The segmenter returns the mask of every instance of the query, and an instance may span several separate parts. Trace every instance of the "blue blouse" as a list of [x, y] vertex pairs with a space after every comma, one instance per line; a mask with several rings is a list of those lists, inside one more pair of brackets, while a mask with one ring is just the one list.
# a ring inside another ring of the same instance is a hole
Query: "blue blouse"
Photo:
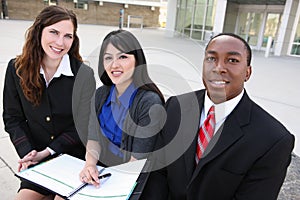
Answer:
[[107, 137], [112, 143], [110, 143], [109, 148], [112, 153], [121, 157], [123, 156], [119, 148], [121, 144], [122, 136], [122, 129], [125, 118], [129, 108], [132, 104], [134, 98], [137, 92], [135, 85], [131, 83], [122, 95], [117, 99], [115, 84], [111, 87], [109, 95], [102, 107], [101, 111], [98, 117], [100, 122], [100, 126], [102, 130], [103, 135]]

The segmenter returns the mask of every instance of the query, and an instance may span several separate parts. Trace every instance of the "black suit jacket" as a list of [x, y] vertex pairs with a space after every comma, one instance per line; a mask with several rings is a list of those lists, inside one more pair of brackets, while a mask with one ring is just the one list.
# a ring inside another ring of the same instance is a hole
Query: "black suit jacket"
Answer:
[[[80, 114], [84, 105], [89, 108], [90, 103], [89, 100], [94, 92], [91, 88], [88, 88], [83, 85], [75, 89], [73, 94], [73, 86], [79, 70], [82, 71], [87, 80], [94, 80], [92, 70], [74, 58], [70, 57], [70, 62], [72, 71], [75, 76], [61, 76], [52, 80], [47, 88], [43, 91], [41, 104], [37, 106], [33, 106], [25, 97], [20, 85], [20, 79], [16, 74], [15, 63], [15, 59], [11, 60], [8, 65], [5, 78], [3, 97], [3, 118], [5, 126], [5, 130], [9, 133], [10, 138], [19, 156], [22, 157], [34, 149], [39, 151], [49, 147], [57, 153], [67, 153], [83, 159], [85, 154], [85, 148], [76, 130], [73, 117], [72, 106], [77, 120]], [[87, 82], [82, 80], [76, 81], [77, 85]], [[77, 98], [72, 99], [73, 95]], [[85, 123], [87, 128], [87, 121]]]
[[169, 198], [173, 200], [195, 199], [196, 200], [229, 200], [236, 199], [263, 200], [275, 200], [286, 175], [286, 171], [291, 159], [291, 154], [294, 144], [294, 138], [283, 125], [252, 101], [245, 92], [241, 100], [233, 111], [226, 119], [223, 125], [217, 132], [207, 148], [205, 155], [196, 166], [195, 162], [196, 142], [196, 136], [199, 128], [200, 112], [203, 106], [205, 90], [202, 90], [186, 94], [176, 97], [171, 97], [166, 104], [167, 120], [158, 140], [158, 147], [164, 147], [161, 153], [156, 155], [154, 169], [158, 169], [166, 165], [166, 167], [151, 173], [141, 199], [165, 200]]

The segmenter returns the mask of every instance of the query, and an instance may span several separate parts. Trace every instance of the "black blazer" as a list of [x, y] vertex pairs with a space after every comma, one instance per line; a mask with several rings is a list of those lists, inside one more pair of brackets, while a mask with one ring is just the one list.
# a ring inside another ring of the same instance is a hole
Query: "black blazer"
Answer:
[[[33, 149], [39, 151], [49, 147], [57, 153], [67, 153], [80, 158], [84, 158], [85, 152], [85, 148], [76, 130], [73, 117], [72, 106], [75, 108], [75, 114], [79, 117], [78, 113], [84, 104], [84, 100], [89, 107], [90, 102], [84, 99], [90, 99], [95, 90], [89, 91], [84, 86], [76, 88], [73, 93], [74, 82], [80, 68], [84, 68], [85, 75], [87, 80], [94, 80], [93, 71], [85, 65], [70, 56], [70, 62], [72, 71], [74, 75], [73, 77], [63, 75], [52, 80], [47, 88], [43, 91], [41, 104], [38, 106], [34, 106], [26, 99], [20, 86], [20, 82], [19, 78], [16, 74], [15, 65], [15, 59], [11, 60], [8, 65], [5, 77], [5, 81], [3, 95], [3, 117], [5, 129], [9, 134], [11, 140], [21, 158]], [[79, 97], [72, 100], [72, 96]], [[78, 81], [83, 84], [87, 81]]]
[[199, 128], [200, 112], [203, 106], [205, 90], [196, 91], [196, 92], [186, 94], [176, 97], [171, 97], [166, 104], [167, 118], [166, 124], [159, 137], [158, 142], [159, 147], [164, 146], [164, 152], [155, 158], [155, 169], [167, 165], [165, 168], [155, 171], [151, 173], [141, 199], [165, 200], [168, 199], [177, 200], [192, 199], [197, 200], [201, 199], [206, 200], [231, 200], [235, 199], [264, 200], [276, 200], [286, 174], [286, 171], [291, 159], [291, 154], [294, 144], [294, 138], [283, 125], [252, 101], [245, 92], [241, 100], [225, 121], [223, 125], [217, 132], [207, 148], [208, 153], [195, 166], [196, 136]]

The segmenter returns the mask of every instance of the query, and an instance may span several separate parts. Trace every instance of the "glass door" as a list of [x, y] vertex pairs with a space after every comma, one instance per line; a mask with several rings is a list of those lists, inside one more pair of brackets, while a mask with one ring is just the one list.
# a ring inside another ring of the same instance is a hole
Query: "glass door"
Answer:
[[274, 46], [273, 44], [275, 40], [276, 42], [277, 37], [278, 27], [280, 27], [280, 22], [281, 14], [277, 13], [268, 13], [267, 16], [266, 22], [264, 27], [264, 31], [262, 45], [261, 44], [262, 49], [265, 49], [267, 45], [268, 39], [271, 36], [273, 40], [271, 48], [271, 50], [272, 50]]
[[250, 46], [256, 49], [258, 48], [259, 44], [258, 45], [259, 39], [259, 34], [261, 29], [261, 25], [263, 20], [263, 13], [247, 12], [240, 12], [239, 15], [237, 27], [237, 34], [243, 38], [248, 42]]
[[290, 55], [295, 55], [299, 56], [300, 54], [300, 17], [298, 20], [298, 23], [294, 38], [292, 44], [292, 49], [291, 47]]

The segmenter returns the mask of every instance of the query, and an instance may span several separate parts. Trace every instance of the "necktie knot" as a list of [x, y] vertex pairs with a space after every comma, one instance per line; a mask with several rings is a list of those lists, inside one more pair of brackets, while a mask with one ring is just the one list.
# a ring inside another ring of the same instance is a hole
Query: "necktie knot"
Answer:
[[198, 135], [197, 145], [196, 154], [196, 163], [198, 163], [205, 150], [213, 136], [215, 128], [216, 121], [215, 120], [215, 107], [213, 106], [212, 105], [208, 112], [207, 117], [204, 122], [202, 126], [200, 128]]
[[209, 110], [207, 115], [213, 114], [214, 116], [215, 112], [215, 107], [216, 106], [212, 105]]
[[207, 117], [205, 121], [207, 121], [211, 123], [212, 123], [213, 127], [214, 126], [216, 122], [215, 119], [215, 106], [213, 106], [215, 105], [211, 106], [208, 112]]

